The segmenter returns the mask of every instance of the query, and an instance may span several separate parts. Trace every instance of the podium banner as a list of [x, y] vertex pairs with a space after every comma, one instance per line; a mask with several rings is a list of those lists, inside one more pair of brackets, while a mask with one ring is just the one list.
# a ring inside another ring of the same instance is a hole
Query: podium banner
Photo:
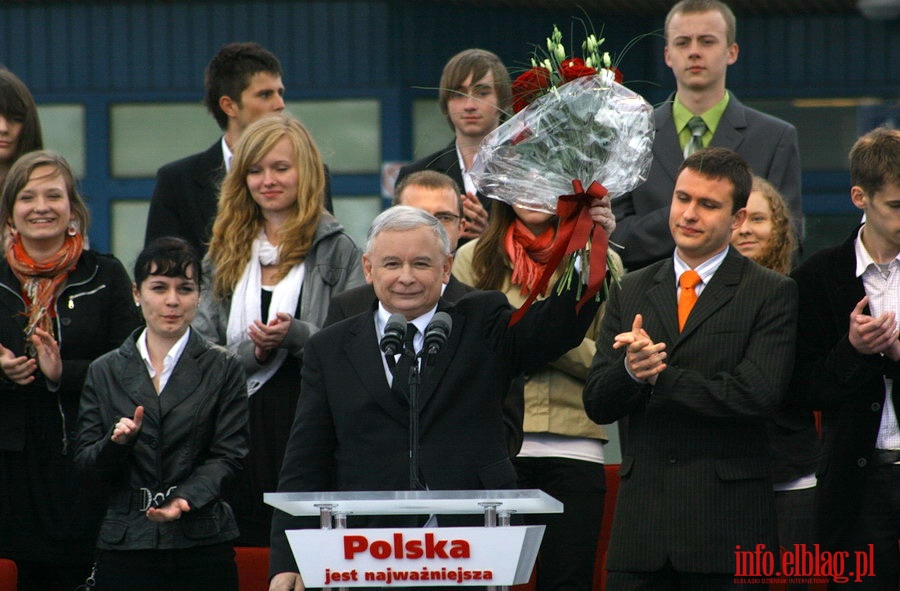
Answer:
[[306, 587], [435, 586], [503, 586], [527, 583], [533, 567], [545, 526], [511, 526], [489, 528], [473, 527], [288, 530], [286, 534]]

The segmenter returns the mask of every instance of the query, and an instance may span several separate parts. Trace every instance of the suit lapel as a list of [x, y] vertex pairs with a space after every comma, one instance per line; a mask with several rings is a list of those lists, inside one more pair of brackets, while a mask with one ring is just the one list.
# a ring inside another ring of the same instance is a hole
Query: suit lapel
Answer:
[[422, 386], [419, 398], [419, 413], [421, 414], [433, 396], [449, 368], [456, 353], [459, 349], [462, 335], [465, 329], [465, 317], [458, 314], [453, 314], [453, 306], [441, 298], [438, 305], [438, 311], [443, 311], [451, 314], [453, 325], [447, 342], [443, 350], [435, 356], [433, 365], [429, 366], [423, 364], [422, 371]]
[[[656, 138], [652, 147], [654, 161], [664, 172], [670, 182], [674, 186], [678, 171], [684, 159], [672, 115], [672, 101], [675, 95], [671, 95], [668, 101], [655, 110]], [[667, 199], [671, 198], [670, 194]]]
[[165, 417], [170, 411], [195, 394], [202, 381], [202, 372], [196, 359], [203, 349], [196, 332], [191, 331], [188, 342], [169, 379], [160, 394], [161, 417]]
[[[679, 336], [677, 317], [677, 293], [674, 278], [674, 268], [671, 258], [661, 265], [653, 277], [652, 284], [647, 292], [647, 297], [656, 314], [662, 333], [656, 335], [649, 327], [647, 331], [655, 342], [675, 343]], [[643, 324], [647, 328], [647, 318]]]
[[[830, 284], [835, 286], [831, 293], [830, 299], [834, 302], [832, 312], [837, 317], [846, 317], [861, 299], [866, 295], [862, 280], [855, 275], [856, 264], [855, 241], [859, 231], [859, 227], [839, 248], [839, 254], [835, 259], [837, 263], [830, 268], [832, 276]], [[868, 305], [865, 310], [865, 314], [871, 314]]]
[[747, 125], [744, 107], [733, 94], [731, 94], [728, 103], [709, 146], [725, 147], [737, 151], [744, 140], [745, 132]]
[[126, 341], [127, 347], [122, 348], [122, 353], [127, 359], [123, 373], [121, 383], [125, 386], [127, 396], [135, 406], [144, 406], [145, 411], [154, 413], [159, 401], [147, 369], [136, 345], [136, 336], [130, 336]]
[[362, 314], [351, 328], [351, 333], [344, 348], [349, 365], [357, 375], [358, 383], [362, 384], [364, 389], [385, 411], [389, 415], [403, 425], [408, 425], [408, 408], [398, 400], [397, 395], [391, 390], [385, 375], [381, 352], [376, 339], [376, 331], [374, 323], [374, 314]]

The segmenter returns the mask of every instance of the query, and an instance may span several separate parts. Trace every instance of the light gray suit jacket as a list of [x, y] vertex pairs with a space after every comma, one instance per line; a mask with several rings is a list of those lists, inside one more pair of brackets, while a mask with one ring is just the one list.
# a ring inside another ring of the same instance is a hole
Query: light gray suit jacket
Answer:
[[[668, 224], [669, 209], [679, 168], [684, 159], [672, 115], [673, 94], [666, 102], [655, 109], [656, 134], [653, 145], [653, 161], [647, 180], [632, 192], [613, 200], [613, 210], [616, 215], [617, 227], [610, 241], [623, 247], [619, 252], [627, 270], [635, 270], [670, 256], [675, 248]], [[732, 94], [709, 146], [733, 149], [746, 160], [754, 173], [767, 179], [779, 190], [788, 205], [797, 235], [800, 236], [802, 226], [801, 173], [796, 128], [784, 121], [745, 106]]]
[[[775, 550], [775, 519], [765, 425], [786, 392], [793, 366], [797, 309], [797, 287], [791, 279], [759, 266], [732, 249], [701, 294], [681, 334], [678, 329], [676, 286], [672, 258], [626, 275], [610, 294], [597, 345], [597, 353], [584, 390], [585, 410], [594, 421], [605, 424], [628, 416], [627, 437], [620, 474], [621, 480], [607, 561], [609, 570], [641, 572], [660, 570], [668, 560], [680, 572], [733, 573], [735, 545], [752, 549], [760, 542]], [[654, 341], [666, 343], [667, 365], [654, 386], [638, 383], [626, 372], [623, 349], [612, 349], [614, 335], [631, 330], [634, 316], [641, 313], [644, 328]]]

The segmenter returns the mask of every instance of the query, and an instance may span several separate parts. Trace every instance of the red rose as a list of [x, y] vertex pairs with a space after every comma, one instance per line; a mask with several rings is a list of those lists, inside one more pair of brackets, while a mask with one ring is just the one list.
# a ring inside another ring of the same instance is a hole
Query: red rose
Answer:
[[623, 73], [617, 68], [613, 67], [609, 69], [611, 69], [614, 75], [614, 81], [617, 83], [622, 84], [624, 79]]
[[526, 107], [538, 96], [550, 87], [550, 78], [549, 73], [546, 69], [539, 67], [532, 67], [516, 78], [512, 85], [513, 105], [514, 112], [518, 113]]
[[579, 58], [569, 58], [560, 63], [560, 73], [565, 82], [571, 81], [577, 78], [596, 74], [598, 72], [594, 69], [585, 65], [583, 59]]

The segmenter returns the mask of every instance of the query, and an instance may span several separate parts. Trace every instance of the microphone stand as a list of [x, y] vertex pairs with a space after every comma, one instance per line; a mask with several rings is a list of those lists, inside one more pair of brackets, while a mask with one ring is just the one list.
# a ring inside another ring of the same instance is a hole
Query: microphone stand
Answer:
[[417, 354], [411, 351], [404, 351], [403, 355], [410, 355], [414, 356], [414, 362], [410, 368], [408, 379], [409, 389], [409, 485], [411, 490], [425, 490], [425, 486], [419, 478], [418, 457], [419, 445], [419, 414], [418, 410], [419, 387], [421, 383], [421, 374], [419, 370], [419, 360], [423, 353]]

